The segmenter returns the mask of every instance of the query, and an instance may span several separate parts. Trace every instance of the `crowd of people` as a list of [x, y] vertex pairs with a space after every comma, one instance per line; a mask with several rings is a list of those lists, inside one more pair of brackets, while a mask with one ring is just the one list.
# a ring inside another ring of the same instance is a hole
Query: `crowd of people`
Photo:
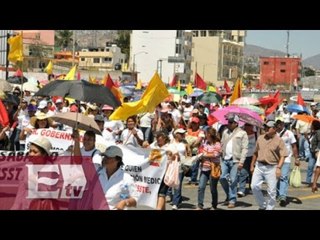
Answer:
[[[96, 134], [91, 131], [86, 131], [83, 138], [83, 146], [80, 148], [80, 141], [79, 132], [66, 125], [54, 121], [50, 118], [57, 113], [70, 112], [78, 112], [93, 118], [99, 126], [104, 141], [139, 148], [163, 149], [167, 152], [168, 161], [179, 161], [179, 175], [180, 185], [175, 188], [171, 188], [162, 180], [159, 190], [156, 208], [165, 211], [166, 201], [172, 201], [172, 209], [179, 209], [182, 202], [183, 188], [183, 179], [188, 176], [190, 185], [198, 186], [197, 210], [204, 210], [204, 198], [206, 186], [209, 180], [211, 196], [211, 207], [217, 210], [218, 200], [218, 193], [217, 186], [219, 181], [226, 196], [224, 204], [230, 209], [237, 207], [238, 198], [242, 198], [249, 194], [253, 194], [257, 203], [257, 208], [269, 210], [274, 209], [278, 200], [281, 207], [286, 207], [287, 201], [291, 161], [298, 167], [301, 161], [308, 161], [307, 175], [305, 181], [314, 193], [317, 189], [317, 181], [320, 174], [320, 159], [317, 155], [320, 147], [320, 114], [315, 104], [311, 104], [311, 110], [314, 120], [309, 122], [292, 118], [296, 113], [288, 112], [286, 99], [272, 114], [265, 117], [262, 128], [243, 121], [237, 114], [227, 115], [227, 124], [223, 125], [218, 121], [212, 121], [211, 113], [225, 107], [218, 103], [202, 103], [193, 98], [183, 97], [180, 102], [169, 101], [161, 102], [153, 113], [145, 113], [129, 117], [125, 122], [118, 120], [110, 120], [110, 116], [115, 109], [108, 105], [72, 101], [59, 97], [31, 97], [29, 93], [21, 94], [20, 89], [14, 89], [21, 98], [19, 104], [4, 101], [9, 114], [10, 126], [1, 126], [0, 139], [0, 150], [22, 151], [26, 149], [25, 141], [34, 129], [49, 128], [71, 132], [74, 142], [70, 150], [74, 156], [90, 157], [95, 165], [100, 183], [109, 209], [124, 209], [137, 206], [137, 193], [134, 186], [133, 178], [121, 168], [123, 164], [123, 153], [119, 147], [113, 145], [101, 153], [95, 146]], [[48, 156], [51, 144], [42, 137], [31, 142], [29, 156]], [[30, 209], [47, 209], [48, 202], [39, 200], [30, 204]], [[217, 165], [221, 166], [221, 175], [217, 177], [211, 175], [212, 169]], [[262, 183], [267, 183], [268, 198], [262, 195]], [[125, 198], [120, 194], [124, 187], [128, 190]], [[103, 208], [92, 200], [92, 208]], [[186, 159], [194, 159], [191, 164], [184, 164]], [[50, 209], [57, 209], [56, 204], [51, 202]], [[309, 112], [300, 112], [300, 116]], [[14, 205], [14, 209], [19, 209], [18, 205]]]

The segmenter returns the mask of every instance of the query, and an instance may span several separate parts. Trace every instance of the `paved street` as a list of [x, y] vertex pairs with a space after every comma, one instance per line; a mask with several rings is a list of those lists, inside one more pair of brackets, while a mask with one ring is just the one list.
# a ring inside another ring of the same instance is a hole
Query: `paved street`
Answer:
[[[288, 205], [285, 207], [280, 207], [278, 202], [275, 209], [278, 210], [320, 210], [320, 192], [316, 193], [315, 194], [311, 192], [311, 188], [304, 184], [305, 177], [306, 173], [307, 163], [305, 162], [301, 162], [302, 186], [298, 188], [289, 187], [288, 198]], [[197, 195], [198, 187], [193, 185], [187, 185], [188, 178], [185, 178], [182, 193], [184, 200], [180, 206], [179, 210], [192, 210], [196, 208], [197, 204]], [[249, 194], [244, 197], [236, 199], [238, 200], [235, 208], [231, 210], [257, 210], [258, 207], [252, 194]], [[222, 204], [226, 198], [226, 196], [219, 182], [218, 187], [218, 203], [219, 201], [218, 208], [220, 210], [230, 210]], [[209, 210], [211, 206], [211, 197], [209, 188], [209, 184], [207, 186], [205, 195], [204, 208]], [[152, 210], [151, 208], [142, 206], [135, 209], [142, 210]], [[171, 211], [172, 206], [167, 202], [166, 209]], [[263, 189], [266, 189], [266, 185], [264, 185]]]

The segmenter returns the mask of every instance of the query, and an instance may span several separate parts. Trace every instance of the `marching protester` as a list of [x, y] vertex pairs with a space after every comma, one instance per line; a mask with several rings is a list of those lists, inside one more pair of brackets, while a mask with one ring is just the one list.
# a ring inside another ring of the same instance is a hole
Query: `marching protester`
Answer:
[[200, 167], [201, 171], [200, 176], [198, 192], [198, 205], [197, 210], [202, 210], [204, 207], [204, 200], [206, 185], [209, 179], [211, 196], [212, 197], [211, 204], [213, 209], [217, 209], [218, 199], [218, 194], [217, 185], [220, 177], [213, 177], [211, 173], [214, 169], [215, 165], [220, 166], [220, 158], [222, 151], [221, 147], [220, 140], [217, 135], [217, 131], [211, 127], [206, 133], [206, 140], [203, 146], [203, 154], [200, 161], [201, 161]]
[[[129, 207], [134, 207], [137, 205], [138, 193], [136, 190], [136, 188], [133, 177], [132, 177], [122, 169], [123, 163], [122, 159], [123, 157], [123, 153], [121, 149], [117, 146], [110, 146], [101, 154], [102, 158], [102, 169], [98, 170], [99, 177], [99, 181], [95, 187], [99, 188], [101, 184], [101, 186], [107, 203], [108, 210], [125, 210]], [[93, 209], [103, 209], [104, 207], [100, 205], [103, 204], [103, 201], [97, 201], [98, 198], [93, 198]]]
[[222, 172], [220, 182], [227, 196], [225, 203], [229, 208], [233, 208], [236, 206], [237, 196], [237, 185], [239, 176], [245, 162], [248, 150], [248, 136], [246, 132], [239, 127], [240, 118], [236, 115], [230, 115], [228, 118], [228, 124], [222, 135], [222, 141], [221, 139], [223, 157], [222, 164]]
[[124, 129], [121, 134], [120, 141], [121, 143], [125, 145], [129, 145], [135, 147], [141, 147], [144, 139], [142, 131], [140, 129], [136, 128], [137, 123], [137, 119], [136, 116], [131, 116], [127, 118], [127, 128]]
[[[15, 201], [11, 209], [14, 210], [58, 210], [60, 209], [59, 205], [59, 201], [56, 199], [45, 198], [40, 196], [35, 196], [35, 198], [31, 200], [27, 198], [27, 191], [33, 191], [37, 192], [37, 189], [33, 189], [38, 186], [36, 175], [35, 178], [30, 177], [30, 173], [27, 175], [25, 175], [23, 181], [21, 181]], [[34, 165], [43, 165], [47, 164], [50, 160], [49, 155], [50, 157], [50, 150], [52, 147], [51, 142], [46, 138], [40, 136], [30, 142], [29, 154], [29, 161]], [[30, 184], [30, 180], [34, 182], [34, 185]]]
[[[252, 160], [250, 169], [253, 173], [251, 185], [252, 191], [260, 210], [273, 210], [275, 206], [276, 202], [277, 186], [277, 181], [281, 175], [281, 169], [285, 159], [288, 155], [286, 147], [284, 142], [281, 137], [277, 135], [276, 130], [276, 123], [273, 121], [268, 121], [265, 126], [266, 133], [260, 136], [257, 141], [256, 146]], [[268, 200], [265, 199], [262, 193], [261, 188], [263, 182], [266, 182], [268, 186]]]
[[289, 177], [291, 161], [291, 158], [294, 157], [295, 161], [295, 163], [294, 161], [295, 166], [299, 166], [300, 164], [296, 142], [296, 140], [292, 131], [286, 129], [285, 127], [285, 123], [281, 120], [277, 120], [276, 123], [275, 127], [278, 134], [283, 140], [287, 150], [288, 154], [288, 155], [285, 159], [281, 169], [281, 175], [278, 182], [278, 195], [279, 203], [281, 207], [285, 207], [287, 203], [287, 196], [289, 184]]

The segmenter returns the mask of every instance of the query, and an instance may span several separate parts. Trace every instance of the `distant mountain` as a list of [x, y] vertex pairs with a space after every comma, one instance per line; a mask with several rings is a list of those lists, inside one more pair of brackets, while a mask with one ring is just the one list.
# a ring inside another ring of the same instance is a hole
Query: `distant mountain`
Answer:
[[307, 58], [304, 60], [303, 61], [303, 66], [306, 67], [311, 67], [316, 69], [320, 69], [320, 54], [317, 54], [317, 55]]
[[272, 49], [268, 49], [254, 45], [247, 44], [244, 48], [244, 56], [250, 58], [268, 57], [273, 56], [285, 56], [286, 54], [286, 53], [281, 51]]
[[80, 48], [93, 47], [104, 47], [106, 46], [106, 42], [113, 42], [117, 36], [117, 31], [115, 30], [77, 30], [76, 33], [76, 39], [78, 44]]

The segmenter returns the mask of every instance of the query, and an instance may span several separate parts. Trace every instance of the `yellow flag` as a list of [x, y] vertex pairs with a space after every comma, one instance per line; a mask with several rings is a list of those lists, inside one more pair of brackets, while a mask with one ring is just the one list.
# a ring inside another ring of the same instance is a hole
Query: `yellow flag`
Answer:
[[177, 86], [177, 90], [180, 91], [181, 91], [181, 89], [180, 80], [178, 80]]
[[138, 90], [140, 90], [142, 87], [142, 83], [140, 78], [138, 81], [135, 89]]
[[48, 65], [47, 66], [44, 70], [47, 74], [52, 74], [53, 70], [53, 65], [52, 61], [49, 61]]
[[89, 82], [95, 84], [96, 84], [96, 77], [93, 77], [89, 76]]
[[187, 95], [191, 95], [194, 91], [190, 82], [189, 83], [187, 86], [186, 91]]
[[110, 117], [111, 120], [126, 120], [130, 116], [135, 115], [141, 113], [149, 112], [153, 112], [158, 104], [162, 102], [165, 98], [169, 96], [169, 93], [164, 83], [160, 79], [158, 73], [155, 73], [148, 86], [144, 93], [139, 101], [127, 103], [124, 103], [117, 109], [114, 112]]
[[73, 67], [68, 73], [65, 77], [64, 80], [75, 80], [75, 75], [77, 67], [75, 64]]
[[10, 37], [8, 40], [9, 48], [8, 60], [11, 62], [15, 63], [18, 61], [23, 61], [23, 38], [21, 34], [18, 34], [18, 35]]
[[212, 86], [209, 86], [208, 89], [209, 92], [216, 92], [216, 87]]
[[241, 97], [241, 88], [242, 84], [240, 79], [238, 78], [235, 85], [232, 96], [231, 96], [230, 100], [230, 104], [232, 104], [232, 102]]

